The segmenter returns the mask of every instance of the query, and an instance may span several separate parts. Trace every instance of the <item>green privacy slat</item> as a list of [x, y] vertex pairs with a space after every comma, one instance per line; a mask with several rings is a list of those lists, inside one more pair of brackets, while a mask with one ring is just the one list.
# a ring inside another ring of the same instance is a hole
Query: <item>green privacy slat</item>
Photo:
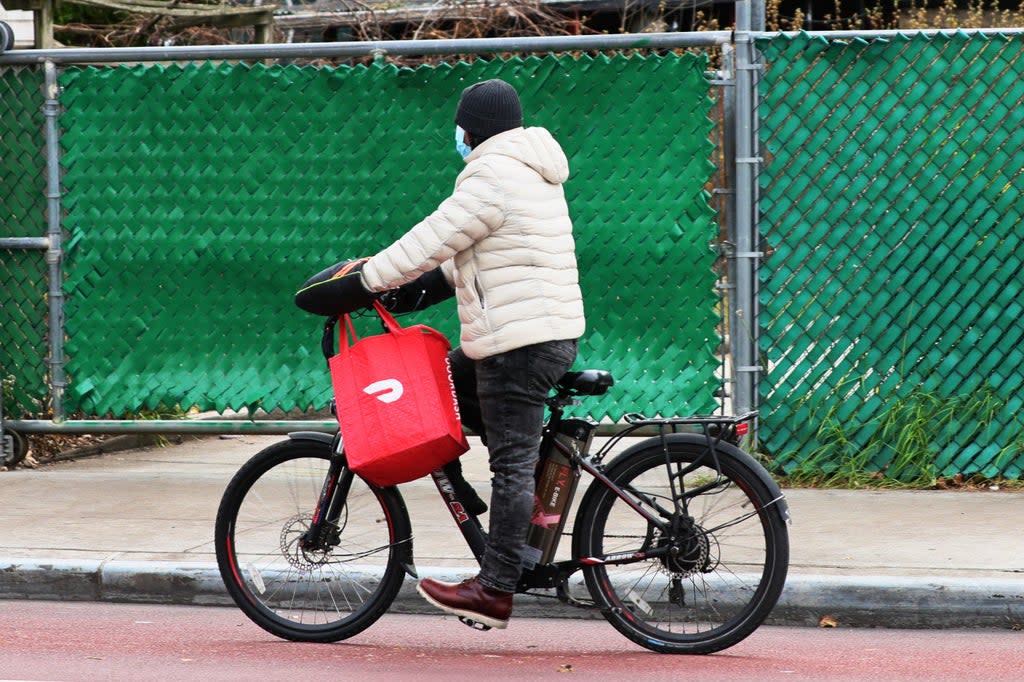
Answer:
[[[44, 124], [42, 112], [43, 98], [43, 71], [37, 68], [0, 67], [0, 237], [45, 237], [47, 230]], [[38, 416], [44, 410], [46, 397], [47, 317], [47, 264], [42, 251], [13, 251], [0, 249], [0, 281], [4, 300], [0, 310], [0, 377], [4, 381], [4, 417]]]
[[865, 45], [797, 35], [758, 41], [768, 65], [760, 86], [763, 97], [760, 139], [773, 154], [760, 175], [763, 236], [773, 250], [761, 268], [762, 352], [771, 360], [762, 393], [764, 444], [781, 468], [790, 471], [829, 442], [818, 430], [827, 414], [836, 417], [852, 452], [877, 450], [869, 466], [879, 470], [892, 464], [893, 450], [876, 427], [908, 400], [929, 406], [928, 423], [938, 424], [949, 407], [968, 415], [980, 405], [991, 407], [983, 416], [949, 418], [929, 432], [936, 475], [971, 474], [1019, 476], [1024, 450], [1024, 431], [1013, 398], [1024, 380], [1019, 347], [1022, 341], [1020, 236], [1024, 231], [1024, 148], [1018, 143], [1024, 97], [1024, 45], [1005, 36], [957, 35], [900, 37]]
[[[455, 104], [463, 87], [482, 79], [500, 76], [519, 88], [527, 124], [550, 127], [567, 152], [573, 174], [565, 189], [573, 217], [588, 323], [578, 365], [607, 368], [616, 375], [616, 387], [606, 398], [586, 402], [592, 416], [617, 418], [627, 411], [676, 414], [710, 410], [715, 406], [717, 326], [713, 242], [717, 230], [704, 188], [712, 172], [711, 103], [703, 56], [674, 54], [658, 57], [534, 57], [401, 69], [391, 66], [320, 68], [274, 67], [218, 64], [68, 69], [62, 76], [62, 136], [69, 231], [67, 324], [71, 406], [96, 414], [116, 414], [166, 403], [220, 410], [255, 405], [268, 409], [322, 407], [331, 391], [319, 348], [319, 321], [293, 308], [291, 295], [306, 276], [339, 259], [375, 253], [435, 208], [448, 193], [461, 165], [451, 140]], [[451, 304], [414, 318], [458, 337]]]

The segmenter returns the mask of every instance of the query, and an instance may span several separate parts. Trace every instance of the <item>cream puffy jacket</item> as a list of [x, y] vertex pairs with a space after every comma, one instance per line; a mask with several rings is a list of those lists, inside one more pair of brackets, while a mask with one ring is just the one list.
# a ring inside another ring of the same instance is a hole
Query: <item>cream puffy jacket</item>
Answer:
[[454, 191], [434, 212], [385, 249], [371, 258], [362, 269], [363, 284], [372, 291], [382, 291], [402, 285], [439, 266], [456, 292], [461, 330], [460, 346], [469, 358], [480, 359], [539, 342], [578, 338], [584, 333], [585, 323], [571, 223], [562, 185], [569, 176], [568, 162], [562, 149], [545, 128], [517, 128], [499, 134], [478, 145], [466, 159], [466, 167], [456, 179]]

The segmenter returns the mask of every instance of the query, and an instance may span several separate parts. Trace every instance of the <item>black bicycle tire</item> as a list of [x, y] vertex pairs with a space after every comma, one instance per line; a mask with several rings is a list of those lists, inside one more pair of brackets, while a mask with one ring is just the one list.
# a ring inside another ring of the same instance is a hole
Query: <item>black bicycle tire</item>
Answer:
[[[776, 497], [755, 469], [760, 466], [748, 456], [734, 456], [726, 450], [718, 453], [718, 469], [738, 485], [745, 494], [756, 502], [757, 515], [765, 535], [765, 562], [763, 577], [750, 601], [737, 617], [719, 627], [701, 633], [669, 633], [656, 628], [639, 626], [633, 612], [628, 615], [603, 566], [584, 566], [582, 570], [588, 590], [604, 616], [620, 633], [641, 646], [660, 653], [687, 654], [705, 654], [717, 652], [733, 646], [753, 633], [769, 615], [784, 587], [788, 565], [789, 547], [787, 523], [778, 509], [773, 508]], [[579, 509], [574, 534], [574, 554], [579, 558], [601, 554], [601, 531], [614, 504], [619, 499], [614, 492], [599, 481], [594, 481]], [[608, 477], [619, 486], [657, 467], [665, 467], [665, 456], [660, 439], [652, 439], [646, 445], [636, 446], [610, 463], [605, 471]], [[674, 462], [690, 463], [708, 454], [706, 443], [669, 441], [667, 447]]]
[[328, 444], [302, 440], [287, 440], [272, 445], [256, 454], [241, 467], [226, 488], [219, 507], [215, 525], [215, 545], [219, 570], [227, 591], [237, 606], [257, 625], [276, 636], [293, 641], [316, 642], [331, 642], [349, 638], [365, 630], [386, 612], [399, 592], [405, 573], [398, 547], [402, 542], [411, 541], [411, 528], [406, 508], [398, 491], [393, 488], [379, 488], [363, 481], [380, 506], [376, 513], [383, 512], [390, 535], [389, 554], [384, 571], [371, 596], [349, 616], [339, 621], [320, 625], [303, 625], [277, 615], [250, 590], [241, 576], [240, 561], [234, 554], [234, 522], [246, 496], [259, 478], [279, 464], [301, 458], [329, 459], [331, 452]]
[[29, 448], [28, 440], [18, 432], [8, 429], [4, 429], [4, 436], [10, 439], [11, 449], [7, 455], [0, 454], [0, 464], [12, 468], [12, 469], [22, 462], [27, 456]]
[[16, 38], [13, 28], [8, 24], [6, 22], [0, 21], [0, 54], [13, 49]]

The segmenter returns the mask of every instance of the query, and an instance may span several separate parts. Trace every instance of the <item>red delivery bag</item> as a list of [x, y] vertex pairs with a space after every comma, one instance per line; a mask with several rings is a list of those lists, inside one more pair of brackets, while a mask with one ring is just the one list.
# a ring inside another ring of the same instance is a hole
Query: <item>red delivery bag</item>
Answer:
[[[378, 301], [374, 305], [386, 328], [384, 334], [357, 339], [350, 316], [345, 314], [339, 336], [339, 352], [328, 360], [336, 400], [337, 414], [349, 469], [378, 486], [388, 486], [417, 479], [456, 459], [470, 448], [462, 430], [448, 353], [451, 345], [440, 332], [421, 324], [402, 328]], [[354, 341], [349, 345], [349, 333]]]

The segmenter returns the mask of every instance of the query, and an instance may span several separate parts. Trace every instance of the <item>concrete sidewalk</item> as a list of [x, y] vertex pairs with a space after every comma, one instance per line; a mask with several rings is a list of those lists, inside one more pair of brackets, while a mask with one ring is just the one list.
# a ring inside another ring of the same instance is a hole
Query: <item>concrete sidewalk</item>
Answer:
[[[212, 539], [215, 513], [226, 483], [246, 459], [283, 436], [241, 436], [194, 438], [170, 447], [128, 451], [0, 474], [0, 496], [4, 520], [0, 546], [0, 598], [132, 601], [193, 604], [230, 604], [217, 572]], [[830, 615], [840, 626], [939, 627], [1024, 627], [1024, 492], [860, 491], [786, 489], [792, 517], [790, 579], [770, 622], [811, 625]], [[475, 572], [475, 563], [428, 478], [400, 486], [412, 519], [415, 538], [415, 562], [421, 576], [464, 577]], [[463, 458], [467, 477], [483, 493], [490, 489], [485, 450], [475, 440], [473, 450]], [[517, 612], [579, 617], [579, 610], [517, 597]], [[433, 612], [415, 592], [410, 578], [392, 610], [410, 612]]]

